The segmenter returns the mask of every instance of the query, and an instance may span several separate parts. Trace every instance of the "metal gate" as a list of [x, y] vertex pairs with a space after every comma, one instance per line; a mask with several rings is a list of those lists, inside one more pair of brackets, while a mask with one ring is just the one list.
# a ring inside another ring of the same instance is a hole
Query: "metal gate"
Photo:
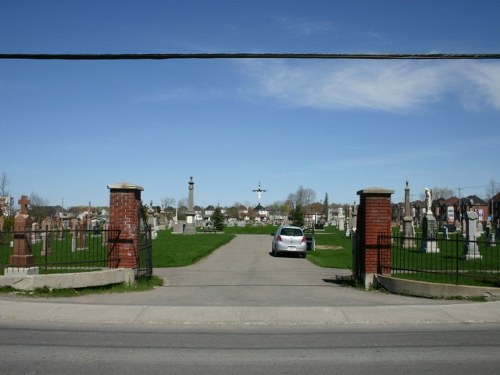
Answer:
[[151, 229], [147, 222], [147, 218], [144, 210], [142, 207], [139, 210], [139, 237], [138, 250], [137, 269], [136, 278], [151, 278], [153, 270], [152, 257], [152, 240]]

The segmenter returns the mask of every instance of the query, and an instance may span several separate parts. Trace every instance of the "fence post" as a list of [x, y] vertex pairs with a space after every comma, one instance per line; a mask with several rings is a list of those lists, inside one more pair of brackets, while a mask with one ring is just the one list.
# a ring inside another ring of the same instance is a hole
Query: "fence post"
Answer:
[[359, 255], [356, 260], [361, 263], [354, 267], [358, 270], [358, 274], [354, 276], [364, 283], [365, 287], [368, 288], [373, 284], [375, 274], [381, 270], [385, 273], [391, 274], [391, 241], [379, 241], [379, 237], [382, 233], [390, 237], [391, 231], [391, 196], [395, 191], [376, 187], [358, 191], [357, 193], [360, 197], [360, 203], [358, 212], [357, 233], [357, 251]]
[[138, 264], [139, 250], [140, 227], [139, 218], [139, 210], [141, 206], [141, 192], [143, 188], [139, 186], [127, 183], [109, 184], [110, 194], [109, 233], [108, 243], [109, 255], [108, 267], [112, 268], [116, 268], [120, 267], [137, 269]]

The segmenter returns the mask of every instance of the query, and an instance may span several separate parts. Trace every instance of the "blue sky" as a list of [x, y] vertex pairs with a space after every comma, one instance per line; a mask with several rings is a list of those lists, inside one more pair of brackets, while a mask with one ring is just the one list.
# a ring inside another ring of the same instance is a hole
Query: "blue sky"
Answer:
[[[195, 182], [195, 205], [257, 203], [257, 195], [251, 191], [260, 182], [267, 191], [261, 200], [264, 205], [283, 200], [300, 186], [312, 188], [321, 202], [327, 192], [330, 202], [347, 203], [358, 201], [357, 191], [373, 185], [396, 190], [392, 201], [403, 200], [405, 180], [409, 180], [414, 200], [419, 198], [425, 187], [463, 188], [460, 194], [484, 196], [491, 179], [500, 184], [500, 60], [411, 61], [277, 60], [58, 61], [0, 60], [0, 126], [1, 142], [0, 171], [8, 175], [10, 193], [18, 199], [21, 194], [36, 193], [54, 205], [102, 205], [109, 204], [108, 184], [124, 181], [144, 186], [143, 201], [158, 204], [167, 196], [178, 200], [187, 197], [187, 182], [192, 175]], [[273, 0], [235, 1], [30, 0], [0, 1], [0, 53], [214, 53], [218, 52], [311, 53], [500, 53], [500, 2], [495, 0], [387, 1], [284, 1]]]

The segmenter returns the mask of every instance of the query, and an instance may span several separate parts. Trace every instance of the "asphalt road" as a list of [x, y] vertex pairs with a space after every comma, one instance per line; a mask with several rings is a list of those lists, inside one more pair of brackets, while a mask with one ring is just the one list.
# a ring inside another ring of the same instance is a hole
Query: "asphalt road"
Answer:
[[406, 297], [342, 287], [332, 281], [338, 276], [347, 275], [350, 271], [320, 268], [301, 258], [269, 256], [271, 236], [240, 236], [194, 266], [174, 269], [155, 269], [156, 274], [165, 278], [166, 285], [149, 292], [85, 296], [70, 298], [28, 298], [0, 294], [0, 374], [189, 374], [252, 374], [261, 373], [284, 374], [454, 374], [496, 374], [500, 366], [500, 323], [497, 302], [482, 304]]
[[138, 327], [79, 325], [63, 325], [40, 323], [25, 324], [0, 322], [0, 373], [5, 375], [16, 374], [136, 374], [260, 374], [390, 374], [437, 374], [442, 375], [497, 374], [500, 367], [500, 325], [456, 325], [360, 327], [316, 327], [312, 328], [244, 327], [173, 328], [144, 326]]

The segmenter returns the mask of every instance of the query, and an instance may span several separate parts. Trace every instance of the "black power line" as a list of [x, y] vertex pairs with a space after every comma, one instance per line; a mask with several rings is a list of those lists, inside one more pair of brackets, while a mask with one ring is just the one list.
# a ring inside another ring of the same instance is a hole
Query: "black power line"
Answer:
[[353, 59], [376, 60], [426, 60], [491, 59], [500, 59], [500, 53], [484, 54], [406, 54], [349, 54], [327, 53], [151, 53], [129, 54], [36, 54], [8, 53], [6, 54], [0, 54], [0, 59], [44, 60], [157, 60], [180, 59]]

